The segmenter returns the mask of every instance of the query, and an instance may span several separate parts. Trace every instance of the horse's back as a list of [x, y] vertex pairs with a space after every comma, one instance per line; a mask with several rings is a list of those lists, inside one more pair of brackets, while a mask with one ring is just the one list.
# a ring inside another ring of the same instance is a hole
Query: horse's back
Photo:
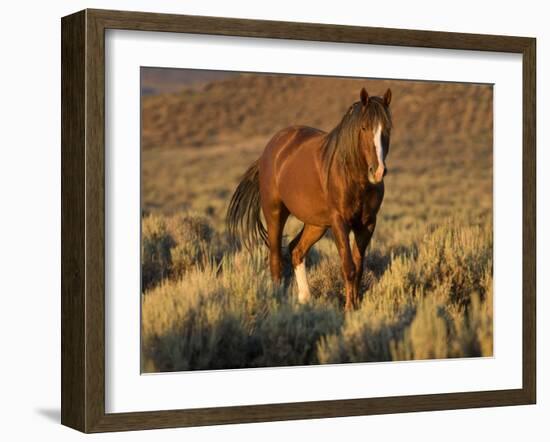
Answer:
[[291, 126], [281, 130], [274, 135], [268, 143], [264, 151], [264, 155], [274, 155], [284, 150], [289, 154], [302, 146], [306, 142], [322, 138], [326, 133], [319, 129], [306, 126]]
[[[270, 140], [266, 146], [260, 160], [260, 173], [266, 176], [282, 169], [286, 165], [290, 164], [289, 160], [297, 156], [303, 156], [305, 160], [314, 156], [316, 147], [320, 145], [320, 142], [326, 133], [318, 129], [306, 126], [291, 126], [277, 132]], [[302, 152], [307, 149], [309, 152]]]

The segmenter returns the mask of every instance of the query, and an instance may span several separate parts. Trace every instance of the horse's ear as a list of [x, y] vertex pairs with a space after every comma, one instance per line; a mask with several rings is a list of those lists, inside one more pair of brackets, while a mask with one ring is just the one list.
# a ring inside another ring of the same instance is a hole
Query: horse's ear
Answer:
[[390, 88], [388, 88], [383, 97], [385, 105], [388, 106], [390, 105], [392, 96], [392, 93]]
[[363, 105], [364, 106], [365, 106], [369, 103], [368, 102], [369, 97], [367, 92], [365, 88], [362, 88], [361, 92], [360, 93], [360, 98]]

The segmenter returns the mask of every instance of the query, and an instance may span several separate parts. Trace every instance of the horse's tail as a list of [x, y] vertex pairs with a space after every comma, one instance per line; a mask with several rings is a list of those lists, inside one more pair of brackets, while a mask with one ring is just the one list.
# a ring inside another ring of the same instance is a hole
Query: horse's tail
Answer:
[[255, 161], [244, 174], [242, 179], [234, 193], [231, 199], [226, 216], [226, 226], [232, 238], [240, 237], [244, 246], [249, 250], [257, 243], [261, 240], [267, 245], [267, 232], [261, 220], [261, 210], [259, 184], [259, 174], [258, 161]]

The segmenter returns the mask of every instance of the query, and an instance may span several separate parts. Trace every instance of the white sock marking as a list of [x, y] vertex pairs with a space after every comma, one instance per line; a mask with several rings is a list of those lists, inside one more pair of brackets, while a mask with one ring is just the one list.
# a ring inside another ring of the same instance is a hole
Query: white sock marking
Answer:
[[311, 295], [309, 289], [305, 265], [305, 260], [294, 268], [296, 280], [298, 287], [298, 301], [301, 303], [305, 303], [310, 299]]

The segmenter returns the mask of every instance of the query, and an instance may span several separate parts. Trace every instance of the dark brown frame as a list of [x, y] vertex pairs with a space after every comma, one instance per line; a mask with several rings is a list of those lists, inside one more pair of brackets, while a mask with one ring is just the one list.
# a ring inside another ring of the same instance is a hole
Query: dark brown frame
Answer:
[[[85, 10], [62, 18], [62, 306], [62, 392], [61, 423], [84, 432], [97, 432], [330, 417], [528, 404], [535, 404], [536, 397], [536, 42], [534, 38], [315, 24], [99, 10]], [[523, 385], [521, 389], [292, 403], [179, 410], [105, 414], [105, 306], [104, 302], [105, 198], [105, 136], [104, 33], [105, 29], [120, 29], [337, 42], [519, 53], [523, 55]]]

